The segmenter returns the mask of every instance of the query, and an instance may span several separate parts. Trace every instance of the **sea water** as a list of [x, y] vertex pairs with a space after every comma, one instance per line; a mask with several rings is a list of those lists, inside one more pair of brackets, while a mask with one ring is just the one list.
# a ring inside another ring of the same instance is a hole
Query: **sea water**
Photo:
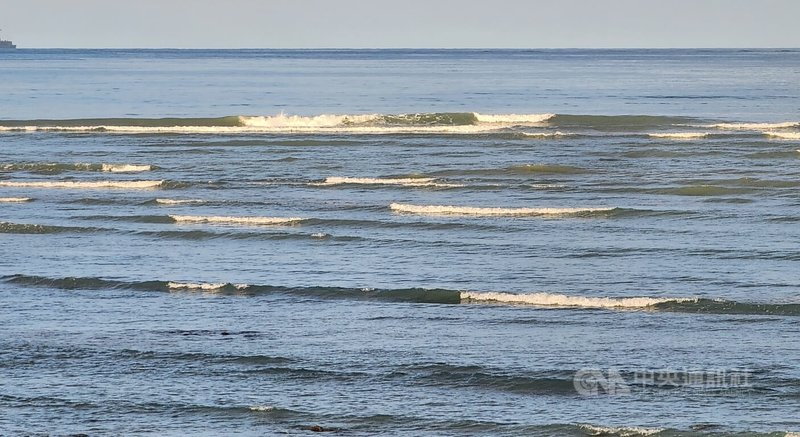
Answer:
[[789, 435], [800, 430], [800, 193], [800, 50], [17, 50], [0, 56], [0, 435], [270, 435], [333, 431], [345, 435]]

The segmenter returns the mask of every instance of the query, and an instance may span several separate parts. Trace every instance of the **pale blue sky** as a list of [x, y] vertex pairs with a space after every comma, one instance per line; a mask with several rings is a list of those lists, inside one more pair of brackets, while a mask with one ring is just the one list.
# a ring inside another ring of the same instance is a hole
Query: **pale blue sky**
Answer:
[[0, 26], [3, 37], [12, 39], [21, 47], [147, 47], [208, 48], [431, 47], [497, 47], [522, 48], [599, 47], [800, 47], [800, 0], [481, 0], [142, 0], [130, 1], [100, 0], [0, 0]]

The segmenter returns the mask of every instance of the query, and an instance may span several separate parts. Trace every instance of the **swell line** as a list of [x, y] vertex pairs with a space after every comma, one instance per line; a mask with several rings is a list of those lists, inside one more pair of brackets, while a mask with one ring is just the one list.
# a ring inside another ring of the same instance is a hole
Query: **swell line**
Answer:
[[741, 302], [729, 300], [692, 297], [679, 297], [645, 296], [623, 297], [574, 295], [558, 293], [517, 293], [457, 290], [436, 288], [413, 288], [385, 289], [326, 286], [292, 287], [238, 283], [189, 281], [127, 281], [90, 277], [72, 277], [56, 278], [18, 274], [0, 277], [4, 282], [21, 286], [73, 290], [112, 290], [117, 289], [141, 291], [230, 294], [251, 296], [278, 294], [326, 299], [335, 299], [440, 304], [503, 305], [527, 306], [533, 308], [564, 308], [578, 310], [594, 309], [611, 310], [631, 310], [704, 314], [723, 314], [785, 316], [800, 316], [800, 304], [782, 303]]

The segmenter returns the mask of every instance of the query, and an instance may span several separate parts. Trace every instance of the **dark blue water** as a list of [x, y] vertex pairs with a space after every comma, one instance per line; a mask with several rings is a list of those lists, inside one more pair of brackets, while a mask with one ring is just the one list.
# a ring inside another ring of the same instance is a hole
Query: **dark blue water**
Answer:
[[18, 50], [0, 55], [0, 434], [271, 435], [329, 431], [347, 435], [791, 435], [799, 430], [800, 238], [800, 51], [705, 50], [391, 51], [204, 51]]

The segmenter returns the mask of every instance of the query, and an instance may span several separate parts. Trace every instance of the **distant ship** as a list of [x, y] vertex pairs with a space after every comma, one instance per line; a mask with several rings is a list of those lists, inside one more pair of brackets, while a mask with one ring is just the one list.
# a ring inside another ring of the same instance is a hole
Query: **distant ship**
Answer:
[[11, 41], [9, 40], [4, 40], [0, 39], [0, 50], [5, 49], [16, 49], [16, 45]]

